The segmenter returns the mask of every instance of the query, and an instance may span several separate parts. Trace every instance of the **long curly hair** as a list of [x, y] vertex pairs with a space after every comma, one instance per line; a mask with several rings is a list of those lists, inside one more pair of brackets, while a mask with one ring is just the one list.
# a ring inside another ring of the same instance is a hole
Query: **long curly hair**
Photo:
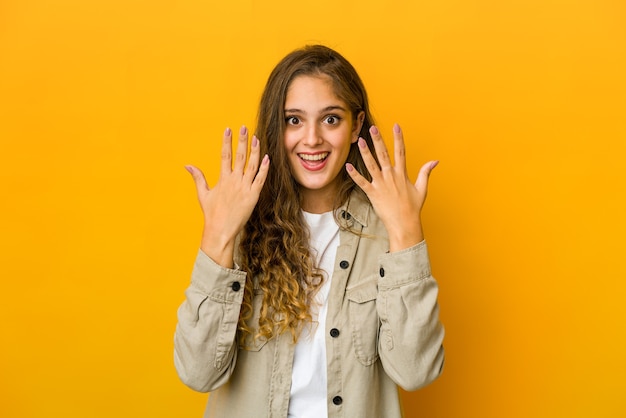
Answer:
[[[304, 75], [329, 77], [338, 98], [347, 104], [355, 121], [360, 112], [364, 112], [364, 119], [359, 136], [366, 140], [371, 151], [374, 147], [368, 130], [374, 122], [370, 112], [366, 90], [354, 67], [336, 51], [321, 45], [312, 45], [294, 51], [281, 60], [270, 74], [260, 101], [256, 133], [261, 145], [261, 155], [268, 153], [271, 163], [269, 173], [257, 204], [242, 233], [239, 245], [238, 264], [248, 274], [238, 326], [241, 344], [248, 338], [268, 340], [288, 331], [296, 343], [303, 325], [312, 321], [310, 310], [314, 295], [321, 286], [323, 279], [321, 271], [315, 266], [309, 244], [309, 232], [301, 210], [301, 194], [290, 167], [284, 145], [285, 122], [284, 107], [289, 86], [296, 77]], [[344, 170], [341, 170], [337, 196], [334, 200], [335, 217], [338, 208], [345, 203], [352, 192], [363, 193]], [[356, 143], [352, 143], [347, 159], [362, 175], [371, 180]], [[262, 295], [258, 324], [251, 323], [256, 286]]]

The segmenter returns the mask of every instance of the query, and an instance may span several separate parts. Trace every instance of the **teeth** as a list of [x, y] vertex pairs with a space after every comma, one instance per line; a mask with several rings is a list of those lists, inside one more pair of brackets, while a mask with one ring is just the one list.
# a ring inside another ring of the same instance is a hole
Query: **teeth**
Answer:
[[313, 154], [315, 155], [307, 154], [299, 154], [299, 157], [304, 160], [311, 161], [319, 161], [325, 159], [328, 155], [330, 153], [326, 152], [325, 153]]

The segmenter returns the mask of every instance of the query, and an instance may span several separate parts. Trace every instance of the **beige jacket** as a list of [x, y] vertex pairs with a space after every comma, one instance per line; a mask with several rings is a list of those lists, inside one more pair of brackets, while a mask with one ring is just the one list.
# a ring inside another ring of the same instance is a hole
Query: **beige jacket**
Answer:
[[[443, 339], [444, 331], [438, 317], [437, 284], [431, 274], [426, 244], [422, 242], [406, 250], [389, 253], [385, 228], [368, 203], [356, 195], [340, 211], [342, 221], [362, 235], [341, 231], [329, 297], [326, 327], [328, 418], [402, 417], [397, 385], [407, 390], [415, 390], [433, 381], [440, 374], [444, 360]], [[220, 418], [287, 418], [294, 347], [289, 332], [272, 340], [241, 349], [236, 343], [237, 324], [246, 276], [242, 271], [220, 267], [200, 251], [197, 257], [186, 299], [179, 308], [174, 357], [176, 369], [182, 381], [192, 389], [210, 394], [205, 417]], [[262, 296], [259, 289], [253, 301], [257, 316]]]

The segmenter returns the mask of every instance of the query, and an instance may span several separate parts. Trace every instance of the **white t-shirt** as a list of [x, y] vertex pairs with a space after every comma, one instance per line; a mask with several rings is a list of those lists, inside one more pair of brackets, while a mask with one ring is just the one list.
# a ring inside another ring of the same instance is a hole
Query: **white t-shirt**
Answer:
[[339, 228], [334, 219], [333, 212], [318, 214], [303, 212], [311, 234], [311, 247], [318, 267], [323, 271], [324, 281], [315, 298], [315, 304], [310, 308], [313, 319], [312, 324], [304, 328], [296, 344], [292, 372], [292, 380], [288, 418], [327, 418], [327, 369], [325, 339], [325, 325], [327, 309], [327, 303], [332, 273], [339, 241]]

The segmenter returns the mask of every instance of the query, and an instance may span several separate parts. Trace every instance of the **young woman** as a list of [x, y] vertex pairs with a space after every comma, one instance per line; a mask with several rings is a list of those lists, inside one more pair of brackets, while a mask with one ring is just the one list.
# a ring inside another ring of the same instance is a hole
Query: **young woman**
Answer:
[[415, 185], [407, 178], [403, 136], [399, 126], [393, 127], [395, 165], [370, 114], [365, 88], [352, 65], [335, 51], [323, 46], [309, 46], [288, 54], [271, 72], [260, 103], [257, 128], [248, 152], [249, 135], [245, 126], [239, 130], [235, 156], [231, 157], [232, 132], [227, 128], [223, 138], [220, 179], [211, 189], [199, 168], [187, 166], [195, 182], [205, 222], [202, 238], [186, 299], [179, 309], [175, 341], [175, 366], [182, 381], [196, 391], [211, 392], [205, 417], [251, 418], [264, 417], [381, 417], [402, 417], [397, 385], [410, 391], [432, 382], [441, 372], [444, 358], [442, 343], [444, 331], [438, 317], [437, 285], [431, 273], [420, 217], [427, 190], [428, 177], [437, 162], [428, 162], [421, 168]]

